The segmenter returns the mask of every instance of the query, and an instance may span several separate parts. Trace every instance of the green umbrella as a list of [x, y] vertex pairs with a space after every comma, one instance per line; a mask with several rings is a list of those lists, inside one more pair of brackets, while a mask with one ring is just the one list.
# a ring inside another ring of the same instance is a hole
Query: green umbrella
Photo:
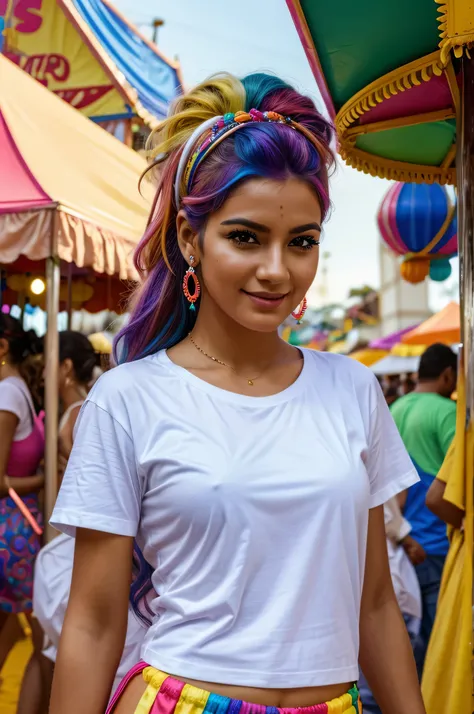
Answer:
[[340, 143], [340, 153], [349, 165], [372, 175], [403, 181], [455, 183], [456, 118], [461, 106], [460, 80], [461, 64], [459, 58], [467, 44], [474, 41], [474, 10], [467, 0], [446, 0], [445, 4], [439, 4], [433, 0], [397, 0], [392, 2], [377, 0], [340, 0], [330, 3], [325, 0], [286, 0], [329, 113], [335, 122]]

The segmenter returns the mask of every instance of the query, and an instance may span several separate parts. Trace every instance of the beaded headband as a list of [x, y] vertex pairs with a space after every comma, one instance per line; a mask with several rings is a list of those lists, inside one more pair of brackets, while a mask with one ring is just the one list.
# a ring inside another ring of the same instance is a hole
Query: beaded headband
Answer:
[[[185, 184], [185, 195], [189, 195], [195, 174], [199, 166], [203, 161], [223, 139], [236, 131], [241, 127], [253, 122], [260, 122], [286, 124], [305, 136], [313, 145], [320, 155], [324, 156], [327, 150], [314, 134], [301, 124], [288, 117], [272, 111], [262, 112], [256, 109], [252, 109], [248, 112], [240, 111], [236, 113], [228, 113], [223, 116], [215, 117], [206, 121], [196, 129], [186, 143], [180, 158], [175, 181], [175, 200], [176, 208], [179, 209], [180, 203], [180, 187], [183, 180]], [[196, 141], [207, 132], [206, 138], [194, 149]]]

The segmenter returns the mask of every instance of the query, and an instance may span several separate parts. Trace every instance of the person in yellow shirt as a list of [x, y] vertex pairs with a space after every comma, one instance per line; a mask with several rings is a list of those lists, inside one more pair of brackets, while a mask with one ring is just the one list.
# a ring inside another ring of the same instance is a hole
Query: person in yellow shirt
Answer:
[[464, 510], [453, 503], [444, 499], [445, 490], [453, 467], [455, 448], [455, 441], [453, 441], [447, 452], [443, 465], [429, 489], [426, 498], [426, 505], [434, 514], [448, 525], [458, 529], [462, 527], [464, 516]]

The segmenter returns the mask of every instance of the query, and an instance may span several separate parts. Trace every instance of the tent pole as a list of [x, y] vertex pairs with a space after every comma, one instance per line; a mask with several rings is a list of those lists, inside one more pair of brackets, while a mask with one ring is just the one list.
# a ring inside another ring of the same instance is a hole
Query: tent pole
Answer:
[[463, 345], [463, 358], [466, 377], [466, 397], [468, 412], [468, 417], [472, 418], [474, 411], [474, 346], [473, 342], [474, 298], [474, 60], [464, 54], [462, 61], [462, 100], [460, 121], [459, 144], [457, 159], [458, 209], [458, 231], [460, 267], [461, 338]]
[[132, 124], [132, 120], [130, 119], [125, 119], [124, 122], [124, 144], [130, 148], [133, 148], [133, 139]]
[[45, 344], [45, 402], [46, 424], [45, 457], [45, 542], [50, 542], [54, 536], [55, 532], [49, 525], [49, 521], [57, 495], [58, 485], [57, 451], [58, 447], [58, 384], [59, 350], [58, 325], [60, 278], [60, 263], [57, 254], [57, 214], [54, 210], [52, 226], [51, 255], [46, 259], [46, 282], [47, 330]]
[[71, 331], [72, 319], [72, 269], [73, 271], [72, 263], [68, 263], [67, 286], [67, 329]]
[[[473, 332], [474, 284], [474, 60], [464, 54], [462, 60], [462, 82], [460, 126], [458, 126], [457, 178], [458, 192], [458, 236], [460, 267], [461, 338], [463, 344], [461, 366], [465, 370], [466, 383], [466, 427], [471, 423], [474, 413], [474, 355]], [[472, 600], [474, 605], [474, 581], [473, 583]]]

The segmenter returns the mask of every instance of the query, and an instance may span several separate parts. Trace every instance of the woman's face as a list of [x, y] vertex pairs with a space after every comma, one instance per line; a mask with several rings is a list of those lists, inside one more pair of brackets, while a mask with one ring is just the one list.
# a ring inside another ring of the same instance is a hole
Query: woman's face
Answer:
[[318, 266], [321, 217], [321, 209], [316, 194], [306, 182], [295, 178], [284, 181], [257, 179], [249, 180], [237, 188], [221, 208], [210, 216], [205, 230], [201, 252], [195, 236], [193, 240], [194, 245], [180, 241], [186, 260], [191, 253], [199, 263], [203, 286], [201, 309], [205, 313], [207, 301], [211, 301], [232, 319], [244, 327], [256, 331], [274, 331], [301, 302], [314, 280]]

